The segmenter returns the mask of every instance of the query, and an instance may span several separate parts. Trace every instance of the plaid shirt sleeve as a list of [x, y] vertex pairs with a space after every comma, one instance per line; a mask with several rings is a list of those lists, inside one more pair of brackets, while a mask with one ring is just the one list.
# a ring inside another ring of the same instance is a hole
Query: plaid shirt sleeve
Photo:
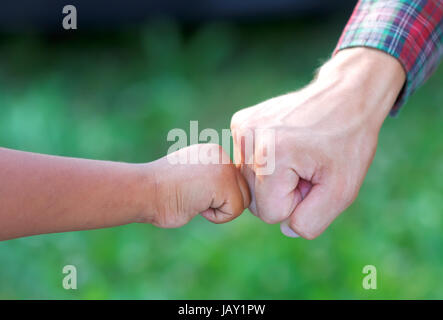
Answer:
[[403, 66], [407, 75], [407, 80], [396, 102], [391, 111], [391, 115], [395, 115], [408, 98], [420, 85], [424, 83], [436, 68], [443, 55], [443, 0], [359, 0], [342, 34], [333, 54], [342, 49], [359, 46], [375, 48], [383, 51], [397, 58]]

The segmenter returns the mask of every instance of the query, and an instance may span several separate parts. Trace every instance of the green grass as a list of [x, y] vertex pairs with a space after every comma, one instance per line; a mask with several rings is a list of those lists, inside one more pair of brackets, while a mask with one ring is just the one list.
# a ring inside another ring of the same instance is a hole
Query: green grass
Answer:
[[[441, 67], [410, 100], [397, 118], [387, 118], [381, 133], [377, 154], [356, 202], [320, 237], [313, 241], [283, 238], [277, 225], [266, 225], [246, 211], [240, 218], [226, 225], [212, 225], [199, 216], [182, 229], [164, 230], [148, 225], [131, 225], [110, 229], [38, 236], [0, 243], [0, 298], [45, 298], [206, 299], [389, 298], [443, 298], [443, 236], [443, 172], [442, 89], [443, 71]], [[345, 20], [332, 20], [315, 23], [304, 22], [239, 25], [224, 23], [207, 24], [186, 32], [173, 22], [154, 22], [140, 29], [132, 28], [118, 33], [89, 35], [75, 34], [69, 37], [9, 36], [0, 38], [0, 146], [23, 150], [69, 156], [135, 162], [146, 162], [164, 156], [169, 146], [165, 136], [171, 128], [189, 128], [189, 120], [199, 120], [200, 128], [228, 128], [231, 115], [237, 110], [301, 87], [311, 79], [314, 70], [330, 55]], [[67, 291], [62, 288], [62, 267], [67, 264], [77, 265], [79, 280], [79, 290]], [[362, 267], [368, 264], [376, 265], [378, 273], [378, 290], [368, 291], [362, 289]]]

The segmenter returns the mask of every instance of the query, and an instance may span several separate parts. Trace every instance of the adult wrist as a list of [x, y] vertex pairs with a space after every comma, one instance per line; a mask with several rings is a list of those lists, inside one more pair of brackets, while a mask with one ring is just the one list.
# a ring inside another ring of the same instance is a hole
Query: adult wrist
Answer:
[[315, 81], [317, 85], [333, 87], [341, 91], [345, 94], [355, 97], [359, 102], [357, 107], [362, 109], [357, 112], [372, 114], [377, 120], [382, 122], [385, 118], [394, 104], [403, 86], [406, 78], [406, 73], [398, 60], [388, 54], [376, 49], [361, 47], [349, 48], [340, 51], [336, 54], [325, 64], [320, 69]]

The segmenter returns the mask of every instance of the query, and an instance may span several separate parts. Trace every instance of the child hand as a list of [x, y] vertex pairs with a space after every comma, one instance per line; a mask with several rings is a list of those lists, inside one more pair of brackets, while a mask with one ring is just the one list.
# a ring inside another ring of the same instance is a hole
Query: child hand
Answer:
[[[102, 228], [128, 224], [136, 222], [149, 223], [165, 228], [178, 227], [187, 223], [199, 212], [207, 219], [215, 223], [221, 223], [229, 221], [240, 215], [250, 202], [250, 196], [246, 181], [220, 146], [211, 144], [197, 145], [182, 149], [154, 162], [142, 164], [70, 158], [45, 155], [0, 148], [0, 241], [21, 237], [40, 234]], [[174, 165], [174, 160], [182, 160], [186, 160]]]
[[[154, 213], [149, 217], [149, 222], [159, 227], [168, 228], [180, 227], [190, 221], [195, 215], [200, 214], [210, 221], [216, 223], [224, 223], [232, 220], [241, 214], [250, 204], [250, 195], [247, 183], [241, 174], [224, 151], [221, 146], [214, 144], [205, 144], [203, 145], [194, 145], [177, 151], [150, 164], [155, 176], [155, 200]], [[209, 163], [205, 162], [205, 155], [216, 161]], [[196, 162], [191, 161], [192, 155], [197, 156]], [[180, 159], [184, 159], [186, 163], [175, 163]]]

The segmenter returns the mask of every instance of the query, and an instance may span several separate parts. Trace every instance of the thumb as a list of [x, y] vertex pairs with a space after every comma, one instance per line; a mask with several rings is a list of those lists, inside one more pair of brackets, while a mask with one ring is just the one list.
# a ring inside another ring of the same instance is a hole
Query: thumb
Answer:
[[290, 236], [295, 236], [289, 231], [292, 231], [304, 238], [309, 239], [313, 239], [320, 235], [345, 208], [344, 203], [347, 203], [343, 197], [341, 185], [336, 179], [332, 179], [324, 183], [315, 184], [307, 195], [296, 207], [290, 216], [281, 227], [283, 234]]
[[[306, 198], [307, 194], [311, 191], [312, 185], [310, 181], [305, 180], [301, 178], [299, 178], [299, 182], [298, 183], [297, 188], [300, 192], [301, 196], [301, 201]], [[287, 218], [287, 219], [282, 222], [280, 226], [281, 228], [281, 232], [288, 237], [292, 237], [295, 238], [300, 236], [294, 232], [289, 226], [290, 217]]]

